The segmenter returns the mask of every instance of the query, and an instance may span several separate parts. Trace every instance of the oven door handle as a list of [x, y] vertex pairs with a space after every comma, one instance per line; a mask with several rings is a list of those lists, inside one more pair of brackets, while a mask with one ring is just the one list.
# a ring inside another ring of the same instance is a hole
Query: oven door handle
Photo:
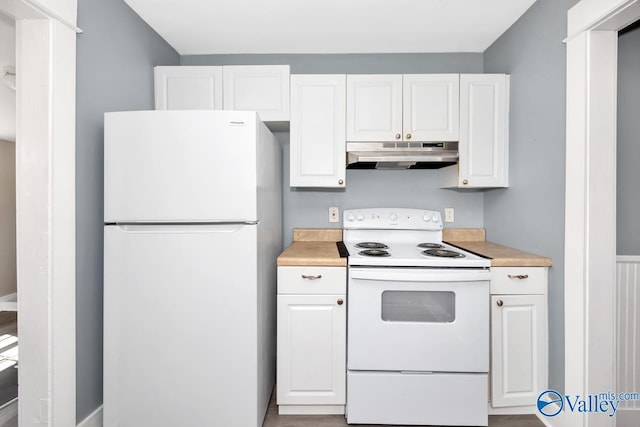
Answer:
[[368, 269], [356, 268], [351, 268], [350, 273], [350, 279], [378, 281], [411, 282], [464, 282], [487, 281], [491, 279], [491, 274], [489, 270], [479, 270], [475, 269], [463, 270], [459, 269], [445, 270], [413, 269], [384, 269], [372, 268]]

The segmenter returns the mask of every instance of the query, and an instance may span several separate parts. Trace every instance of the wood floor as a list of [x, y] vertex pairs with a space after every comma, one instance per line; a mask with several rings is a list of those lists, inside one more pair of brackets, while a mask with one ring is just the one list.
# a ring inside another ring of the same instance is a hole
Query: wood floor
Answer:
[[[342, 415], [278, 415], [277, 406], [275, 403], [275, 392], [272, 396], [263, 427], [345, 427], [349, 425], [346, 422], [346, 418]], [[507, 416], [489, 416], [489, 427], [545, 427], [543, 423], [534, 415], [511, 415]], [[358, 427], [383, 427], [378, 425], [358, 425]]]

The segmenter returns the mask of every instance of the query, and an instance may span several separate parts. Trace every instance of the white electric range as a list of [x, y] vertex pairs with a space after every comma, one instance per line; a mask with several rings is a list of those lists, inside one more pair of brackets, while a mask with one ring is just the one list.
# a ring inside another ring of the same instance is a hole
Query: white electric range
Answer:
[[487, 416], [489, 352], [489, 260], [442, 242], [442, 220], [439, 212], [429, 210], [378, 208], [344, 211], [344, 241], [348, 253], [347, 420], [349, 424], [460, 425], [487, 426]]

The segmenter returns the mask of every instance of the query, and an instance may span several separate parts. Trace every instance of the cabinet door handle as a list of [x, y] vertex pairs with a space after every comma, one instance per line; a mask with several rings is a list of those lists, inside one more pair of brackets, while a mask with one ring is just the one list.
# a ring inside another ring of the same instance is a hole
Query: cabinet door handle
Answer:
[[467, 185], [468, 184], [468, 180], [466, 179], [462, 181], [463, 185]]
[[344, 301], [342, 298], [340, 298], [337, 300], [337, 304], [339, 305], [343, 305]]
[[406, 138], [407, 139], [411, 139], [412, 135], [409, 133], [407, 133]]
[[514, 275], [509, 274], [508, 277], [508, 278], [513, 279], [527, 279], [529, 277], [528, 274]]
[[344, 184], [344, 180], [343, 179], [339, 179], [338, 182], [339, 185], [343, 185]]
[[498, 300], [497, 302], [497, 306], [500, 307], [502, 307], [504, 303], [503, 302], [502, 300]]
[[401, 138], [401, 134], [397, 133], [395, 136], [396, 139], [400, 139]]
[[312, 280], [316, 280], [322, 278], [322, 275], [307, 275], [303, 274], [301, 275], [303, 279]]

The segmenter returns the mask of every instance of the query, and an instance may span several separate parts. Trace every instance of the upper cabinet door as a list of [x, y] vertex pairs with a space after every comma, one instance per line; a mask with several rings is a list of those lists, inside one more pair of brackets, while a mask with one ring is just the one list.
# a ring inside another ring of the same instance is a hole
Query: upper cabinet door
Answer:
[[294, 187], [344, 187], [346, 178], [345, 161], [345, 95], [346, 75], [292, 75], [291, 80], [291, 102], [292, 114], [290, 130], [290, 185]]
[[214, 66], [158, 66], [154, 68], [155, 80], [155, 109], [160, 110], [221, 110], [223, 106], [222, 87], [222, 67]]
[[403, 76], [403, 140], [408, 141], [459, 141], [459, 74], [416, 74]]
[[290, 117], [289, 94], [289, 87], [290, 69], [289, 65], [271, 65], [267, 66], [223, 66], [224, 98], [224, 110], [242, 110], [257, 111], [261, 119], [266, 122], [288, 122]]
[[347, 141], [393, 141], [402, 139], [402, 75], [347, 75]]
[[509, 76], [504, 74], [485, 74], [471, 75], [461, 74], [460, 79], [460, 117], [459, 166], [458, 185], [465, 188], [478, 187], [508, 187], [508, 126], [509, 104]]

